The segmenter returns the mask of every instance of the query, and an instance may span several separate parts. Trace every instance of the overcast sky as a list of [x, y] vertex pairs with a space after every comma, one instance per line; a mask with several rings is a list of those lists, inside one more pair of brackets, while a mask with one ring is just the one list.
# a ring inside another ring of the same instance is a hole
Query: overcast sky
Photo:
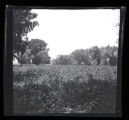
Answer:
[[117, 46], [116, 42], [119, 36], [119, 27], [116, 27], [116, 24], [118, 24], [120, 19], [120, 10], [118, 9], [113, 10], [109, 9], [89, 10], [52, 10], [42, 9], [36, 10], [37, 9], [31, 11], [34, 12], [38, 14], [37, 18], [35, 20], [39, 21], [39, 26], [35, 27], [33, 31], [29, 33], [28, 32], [28, 36], [29, 40], [34, 39], [40, 39], [45, 41], [48, 45], [47, 47], [50, 49], [49, 54], [52, 58], [52, 59], [61, 54], [66, 55], [64, 54], [69, 54], [76, 49], [85, 49], [96, 45], [100, 47], [109, 45], [112, 46]]

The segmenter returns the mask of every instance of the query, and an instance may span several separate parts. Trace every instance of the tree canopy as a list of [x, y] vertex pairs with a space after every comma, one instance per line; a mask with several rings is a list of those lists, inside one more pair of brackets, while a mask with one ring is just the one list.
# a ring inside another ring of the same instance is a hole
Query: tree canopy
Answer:
[[75, 64], [79, 65], [83, 64], [86, 65], [110, 65], [112, 66], [117, 65], [118, 51], [118, 47], [114, 46], [111, 47], [111, 46], [102, 47], [100, 48], [96, 46], [94, 46], [88, 49], [80, 49], [74, 50], [71, 54], [67, 55], [61, 55], [59, 56], [55, 59], [54, 59], [52, 63], [55, 64], [59, 65], [60, 64], [64, 65], [71, 64]]
[[[45, 47], [47, 47], [47, 43], [43, 40], [37, 39], [32, 39], [29, 43], [26, 49], [26, 50], [22, 56], [20, 60], [21, 65], [23, 63], [27, 64], [26, 63], [41, 64], [49, 64], [50, 62], [50, 58], [48, 54], [49, 49], [47, 48]], [[31, 59], [31, 63], [30, 61]]]
[[67, 55], [59, 55], [57, 58], [52, 61], [52, 64], [61, 65], [59, 64], [66, 65], [72, 64], [72, 61], [71, 56]]
[[89, 65], [90, 63], [88, 54], [87, 50], [82, 49], [78, 49], [74, 51], [71, 53], [71, 55], [73, 59], [73, 64], [85, 64]]
[[[32, 9], [14, 9], [13, 14], [13, 54], [15, 54], [14, 57], [16, 57], [18, 60], [21, 56], [22, 55], [23, 55], [29, 42], [27, 37], [27, 33], [32, 31], [34, 28], [34, 27], [38, 25], [38, 22], [33, 20], [33, 19], [37, 17], [37, 14], [36, 13], [32, 13], [31, 10]], [[25, 40], [23, 40], [23, 37], [25, 37]]]
[[42, 51], [46, 49], [47, 43], [45, 41], [38, 39], [31, 39], [30, 43], [28, 44], [28, 48], [32, 50], [32, 52], [31, 50], [32, 54], [36, 55], [39, 51]]
[[43, 51], [39, 51], [36, 56], [37, 60], [36, 58], [36, 64], [50, 64], [50, 56], [48, 54], [48, 50], [41, 50]]

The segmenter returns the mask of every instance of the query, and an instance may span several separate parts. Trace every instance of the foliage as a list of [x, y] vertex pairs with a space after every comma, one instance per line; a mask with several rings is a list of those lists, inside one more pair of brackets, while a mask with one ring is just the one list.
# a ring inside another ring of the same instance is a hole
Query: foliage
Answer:
[[40, 51], [42, 51], [46, 49], [47, 43], [45, 41], [38, 39], [31, 39], [31, 40], [28, 46], [29, 48], [30, 50], [31, 48], [31, 52], [34, 56], [35, 55]]
[[99, 48], [96, 46], [94, 46], [88, 49], [80, 49], [74, 50], [71, 54], [67, 55], [61, 55], [57, 57], [57, 58], [53, 60], [53, 64], [61, 65], [68, 64], [73, 64], [82, 65], [80, 64], [89, 65], [108, 65], [113, 66], [117, 65], [118, 53], [118, 48], [114, 46], [108, 46]]
[[32, 39], [29, 43], [27, 48], [26, 49], [26, 50], [22, 56], [19, 62], [22, 64], [24, 63], [25, 64], [31, 63], [32, 65], [32, 63], [35, 64], [49, 64], [50, 62], [50, 58], [48, 54], [49, 49], [45, 48], [47, 47], [47, 43], [45, 41], [38, 39]]
[[29, 64], [31, 59], [34, 59], [34, 57], [31, 53], [31, 49], [26, 49], [26, 50], [23, 55], [22, 55], [20, 60], [18, 61], [22, 64]]
[[[26, 47], [28, 43], [27, 33], [32, 31], [34, 28], [34, 27], [38, 25], [38, 22], [33, 20], [33, 19], [37, 17], [37, 14], [31, 12], [31, 9], [14, 9], [13, 14], [13, 53], [15, 57], [19, 60], [21, 56], [25, 52], [26, 48]], [[23, 38], [23, 37], [26, 37], [24, 41]]]
[[72, 64], [72, 60], [70, 56], [68, 55], [59, 55], [57, 58], [52, 61], [52, 64], [61, 65], [67, 65]]
[[80, 49], [76, 50], [71, 53], [71, 55], [73, 59], [73, 64], [79, 64], [79, 65], [83, 64], [90, 65], [90, 59], [88, 55], [86, 50]]
[[[118, 52], [118, 48], [114, 46], [113, 47], [107, 46], [106, 47], [101, 49], [102, 53], [101, 58], [104, 62], [105, 61], [105, 64], [108, 64], [112, 66], [117, 65]], [[108, 58], [108, 61], [105, 60], [107, 60]]]
[[43, 51], [39, 51], [36, 56], [36, 64], [50, 64], [50, 58], [48, 54], [48, 50], [41, 50]]
[[91, 60], [91, 64], [99, 65], [101, 60], [101, 50], [96, 46], [95, 46], [91, 48], [90, 47], [89, 52]]
[[37, 65], [25, 65], [20, 67], [16, 66], [15, 66], [13, 70], [13, 78], [14, 82], [13, 86], [14, 92], [14, 111], [15, 113], [24, 114], [35, 114], [56, 113], [94, 113], [98, 112], [103, 113], [115, 112], [116, 102], [116, 91], [117, 73], [117, 69], [116, 67], [108, 66], [97, 66], [77, 65]]

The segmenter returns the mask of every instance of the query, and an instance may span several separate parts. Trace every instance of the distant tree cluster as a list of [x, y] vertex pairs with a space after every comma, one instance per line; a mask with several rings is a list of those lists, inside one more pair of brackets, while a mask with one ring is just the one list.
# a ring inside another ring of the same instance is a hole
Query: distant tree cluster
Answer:
[[29, 43], [25, 51], [21, 56], [19, 60], [20, 63], [23, 64], [28, 64], [32, 63], [33, 64], [38, 64], [36, 65], [41, 64], [49, 64], [50, 62], [50, 58], [48, 54], [49, 49], [46, 48], [47, 44], [45, 41], [38, 39], [32, 39]]
[[60, 65], [61, 64], [63, 65], [74, 64], [83, 65], [81, 64], [88, 65], [109, 65], [113, 66], [117, 65], [118, 52], [118, 48], [115, 46], [111, 47], [109, 46], [98, 48], [100, 47], [95, 46], [88, 49], [78, 49], [74, 51], [69, 55], [61, 55], [57, 57], [57, 58], [52, 61], [52, 64]]

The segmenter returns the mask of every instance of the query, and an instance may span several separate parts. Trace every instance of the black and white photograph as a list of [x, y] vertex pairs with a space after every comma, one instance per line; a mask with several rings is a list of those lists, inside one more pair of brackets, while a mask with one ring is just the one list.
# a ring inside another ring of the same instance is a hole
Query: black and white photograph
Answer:
[[13, 78], [13, 110], [14, 114], [29, 115], [61, 114], [69, 115], [70, 114], [105, 113], [116, 113], [117, 101], [117, 87], [118, 83], [117, 79], [118, 73], [118, 58], [120, 22], [120, 8], [98, 9], [54, 9], [50, 8], [50, 9], [43, 8], [43, 9], [22, 8], [18, 8], [13, 10]]

